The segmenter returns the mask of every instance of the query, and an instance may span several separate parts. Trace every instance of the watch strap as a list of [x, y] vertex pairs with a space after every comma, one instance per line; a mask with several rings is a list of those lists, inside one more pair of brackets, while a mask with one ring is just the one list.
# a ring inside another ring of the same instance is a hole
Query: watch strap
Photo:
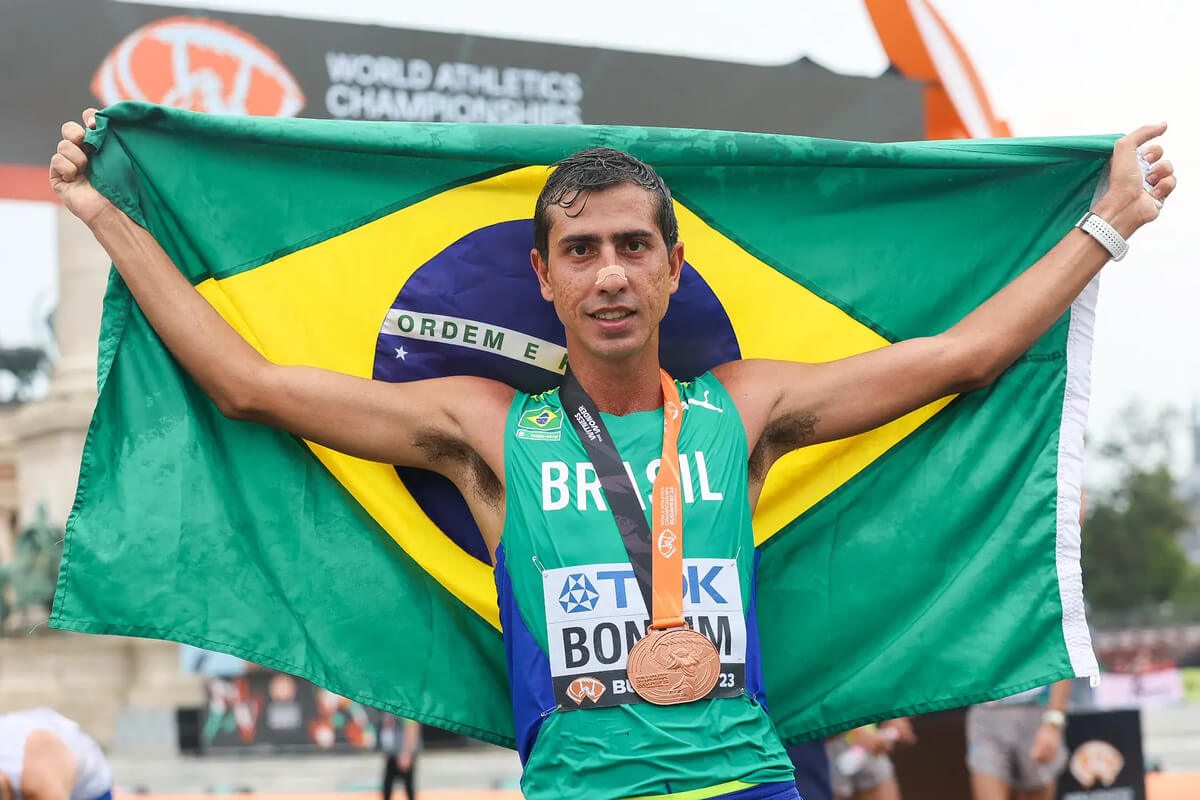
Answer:
[[1093, 237], [1107, 250], [1114, 261], [1121, 261], [1128, 252], [1129, 248], [1128, 242], [1105, 220], [1093, 212], [1089, 211], [1081, 218], [1076, 227]]
[[1064, 728], [1066, 724], [1067, 718], [1064, 711], [1056, 709], [1047, 709], [1043, 712], [1042, 719], [1043, 723], [1052, 725], [1059, 728]]

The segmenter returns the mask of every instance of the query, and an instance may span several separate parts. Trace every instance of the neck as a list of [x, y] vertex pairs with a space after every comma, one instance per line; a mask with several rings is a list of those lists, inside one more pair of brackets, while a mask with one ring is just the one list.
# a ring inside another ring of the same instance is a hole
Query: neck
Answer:
[[592, 358], [583, 358], [571, 361], [571, 369], [582, 387], [592, 399], [598, 410], [609, 414], [620, 415], [657, 409], [662, 406], [663, 400], [660, 379], [660, 367], [656, 341], [653, 347], [649, 347], [640, 355], [617, 361]]

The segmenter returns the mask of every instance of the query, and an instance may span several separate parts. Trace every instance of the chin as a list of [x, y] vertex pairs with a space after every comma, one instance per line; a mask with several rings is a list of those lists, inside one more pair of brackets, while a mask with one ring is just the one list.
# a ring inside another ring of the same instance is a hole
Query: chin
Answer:
[[587, 348], [593, 356], [609, 361], [623, 361], [639, 355], [646, 344], [645, 340], [638, 341], [630, 337], [623, 337], [619, 339], [608, 339], [589, 342]]

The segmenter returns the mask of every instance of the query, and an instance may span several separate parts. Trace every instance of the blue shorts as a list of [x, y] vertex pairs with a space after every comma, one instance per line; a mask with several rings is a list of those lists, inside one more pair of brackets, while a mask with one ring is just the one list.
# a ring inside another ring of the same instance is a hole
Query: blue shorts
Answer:
[[793, 782], [778, 782], [774, 783], [760, 784], [715, 797], [710, 800], [803, 800]]
[[110, 789], [103, 794], [92, 799], [94, 800], [113, 800], [113, 795]]

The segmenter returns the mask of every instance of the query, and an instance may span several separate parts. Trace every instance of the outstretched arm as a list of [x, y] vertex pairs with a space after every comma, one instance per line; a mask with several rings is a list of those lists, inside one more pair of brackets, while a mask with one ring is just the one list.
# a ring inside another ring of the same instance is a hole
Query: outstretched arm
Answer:
[[[757, 459], [766, 466], [790, 450], [810, 444], [842, 438], [880, 426], [941, 397], [985, 387], [990, 384], [1052, 326], [1109, 259], [1109, 253], [1089, 235], [1074, 228], [1052, 250], [954, 326], [940, 335], [908, 340], [842, 360], [820, 364], [803, 364], [765, 360], [734, 362], [717, 369], [717, 375], [735, 397]], [[1143, 154], [1154, 165], [1147, 177], [1154, 190], [1146, 192], [1137, 158], [1138, 148], [1165, 131], [1165, 124], [1141, 128], [1116, 142], [1111, 164], [1109, 189], [1093, 210], [1126, 237], [1157, 217], [1162, 203], [1176, 186], [1172, 167], [1156, 144], [1145, 148]]]
[[[513, 391], [497, 382], [471, 377], [455, 377], [399, 384], [389, 384], [310, 367], [277, 365], [264, 358], [221, 318], [182, 275], [153, 237], [94, 189], [86, 179], [87, 157], [82, 149], [85, 127], [69, 121], [51, 163], [50, 181], [66, 207], [87, 224], [109, 255], [149, 322], [175, 358], [228, 417], [269, 424], [331, 448], [366, 459], [438, 471], [460, 484], [472, 482], [482, 463], [502, 477], [502, 439], [497, 435]], [[94, 110], [85, 111], [85, 124], [94, 128]]]

